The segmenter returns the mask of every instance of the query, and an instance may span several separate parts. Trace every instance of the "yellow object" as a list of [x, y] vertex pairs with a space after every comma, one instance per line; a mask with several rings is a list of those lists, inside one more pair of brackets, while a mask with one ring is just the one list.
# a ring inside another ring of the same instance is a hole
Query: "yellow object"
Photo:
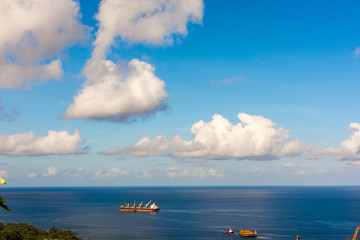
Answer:
[[356, 229], [356, 230], [353, 236], [352, 240], [356, 240], [358, 232], [360, 228], [360, 227], [359, 225]]
[[255, 232], [254, 232], [247, 230], [240, 230], [239, 233], [239, 235], [246, 237], [258, 237], [258, 234]]
[[6, 183], [5, 179], [1, 178], [0, 179], [0, 183], [2, 184], [6, 184]]

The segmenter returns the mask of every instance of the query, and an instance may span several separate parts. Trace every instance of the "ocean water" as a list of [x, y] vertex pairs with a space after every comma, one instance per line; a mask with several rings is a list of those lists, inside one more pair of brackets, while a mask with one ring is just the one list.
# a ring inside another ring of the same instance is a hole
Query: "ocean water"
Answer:
[[[52, 225], [62, 229], [70, 229], [84, 239], [102, 239], [106, 240], [119, 239], [147, 239], [151, 240], [174, 239], [215, 240], [244, 239], [236, 233], [241, 229], [256, 230], [260, 235], [259, 239], [295, 240], [298, 233], [303, 240], [337, 239], [342, 240], [352, 236], [356, 228], [360, 223], [360, 187], [208, 187], [158, 187], [154, 188], [136, 187], [123, 188], [119, 187], [96, 187], [92, 188], [3, 188], [0, 193], [8, 202], [11, 212], [0, 211], [0, 222], [26, 222], [37, 227], [49, 229]], [[157, 213], [135, 213], [118, 211], [120, 205], [125, 201], [132, 203], [135, 199], [137, 203], [153, 200], [162, 209]], [[231, 226], [235, 232], [234, 236], [222, 233]]]

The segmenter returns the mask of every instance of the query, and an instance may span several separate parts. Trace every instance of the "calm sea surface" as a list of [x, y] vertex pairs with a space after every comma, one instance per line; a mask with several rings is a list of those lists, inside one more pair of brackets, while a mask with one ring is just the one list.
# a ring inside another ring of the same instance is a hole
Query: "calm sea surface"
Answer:
[[[191, 239], [200, 240], [219, 239], [223, 240], [234, 239], [243, 239], [236, 233], [230, 236], [223, 233], [228, 227], [232, 227], [236, 232], [242, 229], [256, 230], [260, 235], [260, 239], [296, 239], [296, 235], [300, 234], [303, 240], [313, 239], [319, 240], [324, 239], [343, 240], [352, 236], [356, 227], [360, 224], [360, 187], [238, 187], [218, 188], [214, 187], [184, 188], [130, 188], [101, 187], [97, 188], [3, 188], [0, 193], [8, 202], [11, 212], [0, 211], [0, 222], [26, 222], [37, 227], [49, 229], [52, 225], [62, 229], [71, 229], [84, 239], [150, 239], [154, 240], [171, 239]], [[137, 203], [154, 200], [161, 209], [159, 213], [134, 213], [118, 212], [119, 206], [125, 201], [132, 203], [135, 199]]]

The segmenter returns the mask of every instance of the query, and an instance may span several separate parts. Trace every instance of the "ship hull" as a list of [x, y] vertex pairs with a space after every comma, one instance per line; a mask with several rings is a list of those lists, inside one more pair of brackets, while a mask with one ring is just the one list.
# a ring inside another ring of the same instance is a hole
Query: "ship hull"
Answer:
[[161, 209], [154, 209], [138, 208], [120, 208], [120, 211], [123, 212], [157, 212]]
[[244, 237], [250, 237], [257, 238], [259, 235], [256, 233], [252, 232], [248, 230], [241, 230], [240, 232], [239, 230], [239, 235], [243, 236]]

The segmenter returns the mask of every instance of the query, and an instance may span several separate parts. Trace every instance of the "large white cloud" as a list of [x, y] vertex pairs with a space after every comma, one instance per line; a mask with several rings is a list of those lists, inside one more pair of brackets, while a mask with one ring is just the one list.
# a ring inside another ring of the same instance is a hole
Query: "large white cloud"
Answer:
[[[118, 70], [117, 66], [110, 61], [103, 60], [101, 65], [87, 69], [92, 71], [86, 72], [89, 80], [83, 87], [79, 94], [74, 97], [74, 103], [69, 106], [63, 118], [70, 119], [80, 118], [96, 120], [106, 120], [118, 122], [123, 122], [130, 118], [135, 116], [142, 117], [150, 114], [162, 108], [166, 108], [163, 102], [167, 95], [165, 89], [165, 83], [154, 75], [154, 69], [151, 65], [135, 59], [129, 62], [127, 74], [122, 75]], [[99, 69], [96, 71], [92, 70]]]
[[125, 122], [130, 118], [143, 117], [161, 110], [166, 109], [164, 102], [168, 95], [165, 90], [165, 83], [154, 75], [154, 67], [147, 63], [136, 59], [131, 60], [126, 69], [107, 59], [108, 50], [118, 36], [123, 41], [134, 43], [143, 43], [155, 45], [171, 44], [174, 34], [187, 35], [187, 22], [201, 23], [203, 14], [203, 0], [150, 0], [146, 1], [134, 0], [103, 0], [100, 5], [98, 13], [96, 17], [99, 22], [99, 26], [94, 43], [92, 58], [88, 60], [83, 72], [87, 79], [81, 91], [73, 98], [74, 102], [68, 108], [66, 113], [63, 117], [67, 119], [73, 119], [80, 118], [90, 120]]
[[202, 0], [149, 0], [145, 1], [141, 0], [103, 0], [100, 5], [99, 12], [96, 17], [100, 23], [99, 29], [97, 33], [97, 37], [94, 43], [96, 47], [93, 56], [99, 58], [103, 58], [107, 48], [113, 43], [115, 37], [119, 36], [124, 40], [137, 43], [144, 42], [148, 44], [160, 45], [165, 44], [171, 44], [173, 40], [173, 34], [179, 34], [184, 36], [188, 33], [187, 28], [187, 22], [201, 23], [203, 15], [204, 4]]
[[290, 131], [280, 127], [276, 129], [274, 123], [269, 119], [259, 116], [254, 116], [243, 113], [239, 113], [238, 117], [240, 121], [238, 124], [234, 125], [222, 116], [217, 114], [212, 117], [212, 121], [208, 122], [200, 121], [194, 124], [191, 129], [194, 139], [190, 141], [184, 140], [179, 136], [176, 136], [171, 140], [163, 136], [159, 136], [154, 140], [148, 137], [145, 137], [135, 144], [121, 148], [111, 148], [101, 153], [108, 155], [119, 155], [120, 157], [124, 155], [135, 156], [168, 155], [172, 157], [179, 158], [220, 159], [237, 159], [266, 160], [275, 159], [283, 157], [292, 157], [300, 155], [303, 151], [305, 146], [298, 140], [294, 141], [291, 140]]
[[350, 125], [349, 130], [352, 131], [352, 135], [346, 140], [342, 142], [338, 148], [328, 148], [318, 151], [314, 151], [307, 156], [310, 158], [317, 158], [321, 156], [328, 155], [333, 156], [335, 159], [340, 160], [346, 161], [351, 164], [356, 165], [357, 165], [360, 160], [360, 123], [352, 122]]
[[65, 46], [73, 44], [80, 38], [84, 37], [84, 29], [82, 25], [79, 21], [79, 7], [76, 1], [70, 0], [51, 1], [45, 0], [2, 0], [0, 3], [0, 27], [1, 31], [0, 38], [0, 88], [20, 88], [28, 85], [34, 81], [42, 81], [48, 79], [60, 79], [62, 76], [61, 63], [59, 59], [54, 59]]
[[65, 131], [57, 131], [49, 130], [47, 136], [36, 137], [33, 132], [26, 132], [21, 134], [17, 134], [8, 136], [0, 136], [0, 155], [21, 156], [36, 156], [40, 155], [61, 154], [69, 154], [84, 153], [88, 150], [80, 147], [83, 141], [78, 130], [71, 134]]

